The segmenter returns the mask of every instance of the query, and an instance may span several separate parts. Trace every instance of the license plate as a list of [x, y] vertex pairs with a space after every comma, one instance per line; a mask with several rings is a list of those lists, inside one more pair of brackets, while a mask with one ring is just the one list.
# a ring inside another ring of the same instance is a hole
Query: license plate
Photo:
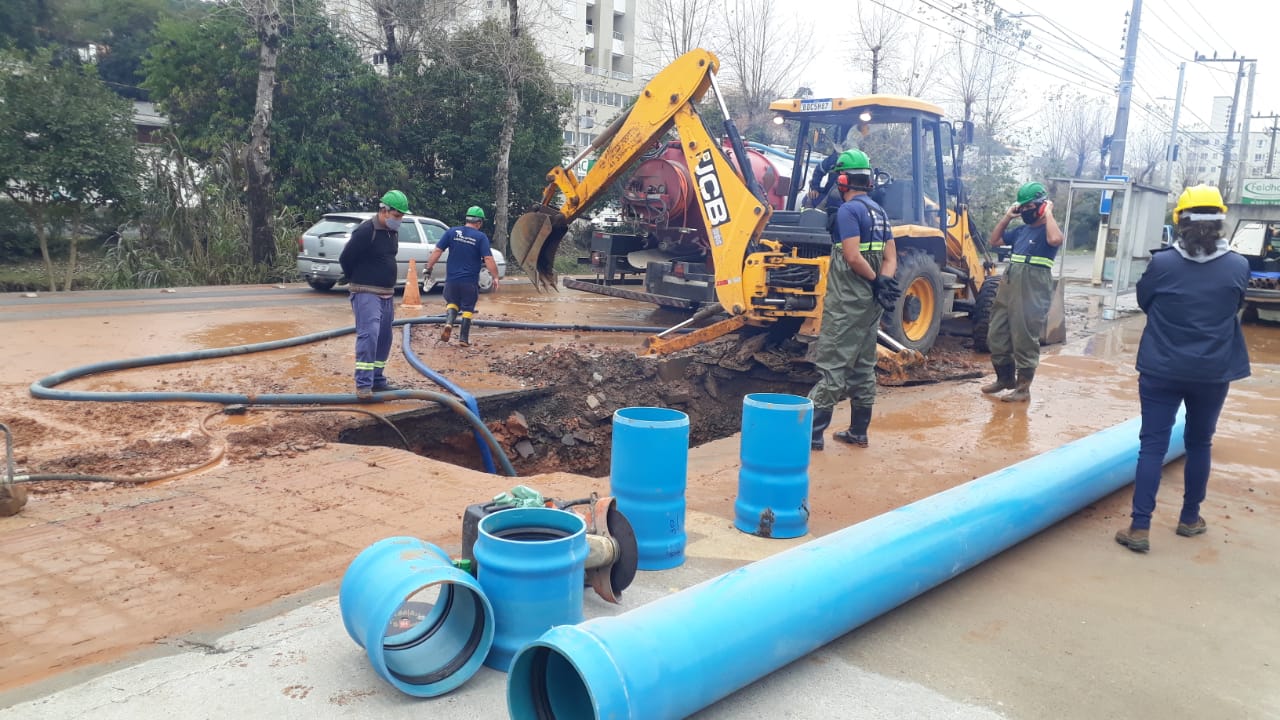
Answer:
[[329, 264], [312, 263], [312, 268], [311, 268], [313, 272], [327, 272], [329, 269]]
[[832, 103], [831, 99], [806, 99], [801, 100], [800, 109], [801, 112], [810, 112], [829, 111], [832, 107]]

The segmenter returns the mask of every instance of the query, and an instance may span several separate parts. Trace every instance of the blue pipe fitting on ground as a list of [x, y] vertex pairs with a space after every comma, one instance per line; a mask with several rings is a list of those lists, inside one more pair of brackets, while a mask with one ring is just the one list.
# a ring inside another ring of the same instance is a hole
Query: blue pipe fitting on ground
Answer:
[[629, 520], [636, 536], [638, 551], [638, 570], [662, 570], [676, 567], [684, 563], [687, 538], [685, 530], [685, 493], [687, 477], [689, 437], [689, 417], [684, 413], [675, 409], [652, 407], [631, 407], [618, 409], [613, 415], [610, 484], [610, 494], [616, 497], [618, 510]]
[[809, 508], [807, 504], [809, 483], [810, 438], [812, 433], [813, 404], [810, 398], [786, 394], [758, 393], [744, 396], [740, 448], [740, 464], [738, 494], [734, 507], [735, 514], [734, 525], [739, 531], [768, 538], [792, 538], [804, 536], [808, 531]]
[[584, 520], [575, 513], [549, 508], [516, 508], [490, 514], [480, 520], [474, 551], [480, 585], [493, 608], [496, 626], [492, 644], [484, 665], [505, 672], [517, 650], [536, 639], [554, 625], [581, 623], [583, 616], [584, 570], [589, 551]]
[[[554, 628], [516, 655], [508, 679], [508, 712], [514, 720], [554, 717], [558, 720], [662, 720], [690, 715], [1044, 529], [1133, 481], [1138, 451], [1139, 419], [1135, 419], [943, 492], [786, 551], [614, 617], [599, 617], [577, 625]], [[1183, 453], [1184, 419], [1178, 418], [1165, 462]]]
[[[415, 697], [434, 697], [453, 690], [475, 674], [489, 651], [495, 634], [495, 616], [476, 579], [454, 566], [449, 556], [436, 546], [412, 537], [394, 537], [381, 540], [362, 551], [350, 564], [342, 579], [339, 597], [341, 615], [348, 635], [365, 650], [376, 674], [401, 691]], [[437, 594], [430, 606], [414, 601], [433, 591]]]

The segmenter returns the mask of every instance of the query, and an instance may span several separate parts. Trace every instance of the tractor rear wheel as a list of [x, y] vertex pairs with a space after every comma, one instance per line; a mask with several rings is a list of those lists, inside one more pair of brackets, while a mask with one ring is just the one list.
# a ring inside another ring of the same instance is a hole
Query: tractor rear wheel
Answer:
[[992, 312], [1002, 276], [994, 275], [985, 279], [977, 295], [973, 310], [971, 314], [972, 325], [973, 351], [978, 352], [989, 353], [988, 334]]
[[899, 256], [896, 278], [902, 293], [893, 310], [885, 314], [884, 321], [886, 332], [905, 346], [924, 354], [931, 349], [939, 333], [943, 306], [943, 279], [941, 271], [933, 257], [924, 252], [906, 251]]

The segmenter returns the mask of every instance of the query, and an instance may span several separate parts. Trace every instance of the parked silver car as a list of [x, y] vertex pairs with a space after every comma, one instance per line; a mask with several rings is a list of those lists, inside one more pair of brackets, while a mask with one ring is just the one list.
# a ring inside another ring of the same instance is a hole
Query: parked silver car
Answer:
[[[299, 237], [299, 251], [297, 257], [297, 271], [314, 290], [327, 291], [333, 288], [343, 275], [338, 259], [352, 232], [358, 225], [373, 216], [372, 212], [328, 213]], [[426, 262], [438, 241], [448, 228], [442, 221], [422, 216], [405, 215], [399, 230], [399, 250], [397, 254], [397, 287], [405, 286], [409, 260], [415, 260], [419, 276], [416, 280], [424, 293], [443, 283], [447, 272], [448, 250], [439, 260], [429, 282], [423, 283]], [[480, 271], [479, 288], [483, 294], [493, 290], [493, 279], [486, 267]], [[501, 252], [495, 249], [492, 253], [501, 278], [506, 277], [506, 262]]]

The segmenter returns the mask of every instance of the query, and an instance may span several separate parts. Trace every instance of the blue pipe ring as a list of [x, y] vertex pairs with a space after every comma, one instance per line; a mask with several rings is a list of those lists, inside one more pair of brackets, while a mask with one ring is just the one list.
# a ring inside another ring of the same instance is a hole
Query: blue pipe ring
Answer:
[[[410, 537], [389, 537], [361, 551], [344, 574], [339, 596], [341, 616], [349, 636], [365, 650], [376, 673], [390, 684], [410, 696], [434, 697], [455, 689], [477, 672], [493, 643], [495, 625], [493, 611], [476, 578], [453, 566], [451, 558], [435, 545]], [[434, 603], [413, 602], [414, 595], [434, 587], [439, 592]]]

